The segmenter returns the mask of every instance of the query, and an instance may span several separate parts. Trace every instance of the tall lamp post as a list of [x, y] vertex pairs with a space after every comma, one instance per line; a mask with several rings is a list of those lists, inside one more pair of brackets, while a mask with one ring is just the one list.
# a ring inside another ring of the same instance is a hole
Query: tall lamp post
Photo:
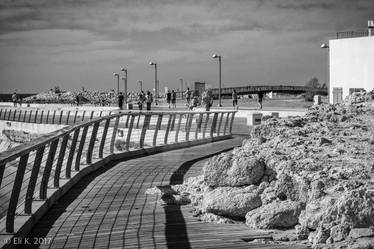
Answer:
[[121, 68], [121, 71], [125, 72], [125, 77], [121, 79], [125, 80], [124, 81], [124, 100], [126, 105], [127, 103], [127, 83], [128, 73], [126, 68]]
[[323, 49], [327, 49], [328, 51], [327, 69], [327, 77], [326, 81], [327, 83], [326, 85], [328, 93], [328, 101], [330, 104], [330, 86], [329, 77], [330, 73], [329, 75], [330, 68], [329, 63], [330, 65], [329, 59], [330, 55], [329, 57], [329, 48], [330, 48], [328, 44], [327, 43], [323, 43], [322, 45], [321, 43], [321, 48]]
[[142, 91], [142, 81], [140, 80], [138, 80], [138, 82], [140, 86], [140, 91]]
[[212, 58], [216, 59], [214, 58], [218, 58], [219, 60], [219, 105], [217, 106], [222, 107], [221, 98], [221, 64], [222, 56], [220, 55], [214, 54], [213, 53]]
[[117, 96], [119, 93], [119, 74], [117, 73], [113, 73], [114, 76], [117, 77]]
[[179, 78], [181, 85], [181, 97], [183, 100], [183, 78]]
[[155, 67], [155, 104], [158, 105], [157, 99], [158, 93], [158, 88], [157, 84], [158, 86], [157, 81], [158, 83], [157, 76], [157, 63], [151, 61], [149, 64], [150, 64], [150, 65]]

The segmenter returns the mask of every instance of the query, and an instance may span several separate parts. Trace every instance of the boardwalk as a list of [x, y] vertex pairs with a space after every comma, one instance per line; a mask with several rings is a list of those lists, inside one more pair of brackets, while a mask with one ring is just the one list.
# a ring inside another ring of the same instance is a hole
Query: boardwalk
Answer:
[[262, 248], [282, 248], [271, 246], [249, 244], [240, 239], [251, 236], [244, 225], [219, 225], [200, 222], [190, 214], [191, 207], [170, 205], [165, 207], [159, 204], [159, 196], [144, 195], [146, 189], [155, 186], [182, 183], [183, 178], [200, 174], [202, 163], [194, 163], [204, 155], [217, 153], [241, 144], [242, 138], [235, 138], [211, 144], [182, 149], [111, 164], [88, 176], [80, 182], [52, 207], [42, 220], [34, 228], [28, 237], [45, 237], [47, 243], [41, 248], [184, 248]]

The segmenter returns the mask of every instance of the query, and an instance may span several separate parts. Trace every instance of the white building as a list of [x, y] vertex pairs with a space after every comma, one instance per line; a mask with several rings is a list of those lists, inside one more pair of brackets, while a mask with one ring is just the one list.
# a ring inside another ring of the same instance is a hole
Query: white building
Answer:
[[[347, 96], [353, 92], [363, 90], [369, 91], [374, 89], [374, 26], [373, 21], [369, 21], [369, 31], [367, 32], [368, 36], [361, 37], [337, 39], [329, 41], [329, 70], [330, 74], [329, 83], [329, 95], [330, 103], [339, 103]], [[347, 37], [354, 36], [354, 32], [346, 32]]]

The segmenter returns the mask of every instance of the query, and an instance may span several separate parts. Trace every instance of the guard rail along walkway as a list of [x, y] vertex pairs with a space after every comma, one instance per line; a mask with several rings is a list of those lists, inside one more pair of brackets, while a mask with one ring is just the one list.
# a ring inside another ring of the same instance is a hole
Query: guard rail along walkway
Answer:
[[[72, 125], [67, 126], [57, 131], [40, 137], [30, 142], [13, 148], [0, 154], [0, 223], [1, 237], [0, 246], [4, 246], [5, 242], [14, 237], [24, 237], [31, 228], [46, 212], [50, 206], [72, 187], [82, 177], [113, 160], [119, 160], [174, 149], [206, 143], [229, 138], [231, 137], [232, 127], [236, 111], [218, 111], [216, 112], [123, 112], [95, 118]], [[69, 120], [67, 114], [64, 121]], [[44, 120], [49, 120], [46, 115]]]

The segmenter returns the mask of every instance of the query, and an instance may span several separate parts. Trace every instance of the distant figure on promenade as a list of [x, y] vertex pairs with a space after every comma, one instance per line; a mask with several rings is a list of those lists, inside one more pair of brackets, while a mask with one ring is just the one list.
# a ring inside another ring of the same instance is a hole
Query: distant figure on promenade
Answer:
[[193, 111], [192, 110], [198, 106], [198, 102], [199, 102], [198, 96], [193, 96], [190, 102], [189, 109], [189, 110]]
[[232, 93], [232, 100], [234, 109], [237, 109], [238, 105], [238, 96], [236, 90], [234, 89]]
[[78, 93], [76, 96], [76, 105], [79, 106], [80, 104], [80, 97]]
[[15, 91], [12, 96], [12, 100], [15, 108], [16, 106], [17, 108], [17, 94]]
[[192, 93], [188, 87], [185, 93], [185, 95], [187, 102], [187, 106], [191, 105], [190, 104], [191, 96]]
[[174, 108], [176, 108], [176, 93], [173, 89], [171, 95], [171, 101], [173, 109]]
[[171, 105], [170, 106], [171, 102], [171, 93], [169, 89], [168, 92], [166, 94], [166, 100], [168, 104], [168, 108], [170, 109]]
[[144, 101], [145, 101], [145, 95], [144, 91], [141, 91], [138, 96], [138, 106], [139, 110], [142, 110]]
[[151, 111], [151, 105], [153, 101], [153, 98], [151, 93], [149, 92], [151, 91], [147, 91], [146, 98], [145, 97], [147, 111]]
[[18, 97], [18, 102], [20, 106], [21, 108], [22, 106], [22, 98], [20, 97]]
[[205, 111], [210, 111], [210, 108], [213, 104], [213, 98], [212, 94], [210, 90], [205, 90], [202, 95], [202, 101], [204, 108], [205, 106]]
[[123, 108], [124, 97], [121, 91], [118, 96], [118, 105], [121, 111]]
[[259, 92], [258, 95], [258, 99], [259, 109], [262, 109], [262, 105], [263, 97], [264, 93], [263, 92]]

